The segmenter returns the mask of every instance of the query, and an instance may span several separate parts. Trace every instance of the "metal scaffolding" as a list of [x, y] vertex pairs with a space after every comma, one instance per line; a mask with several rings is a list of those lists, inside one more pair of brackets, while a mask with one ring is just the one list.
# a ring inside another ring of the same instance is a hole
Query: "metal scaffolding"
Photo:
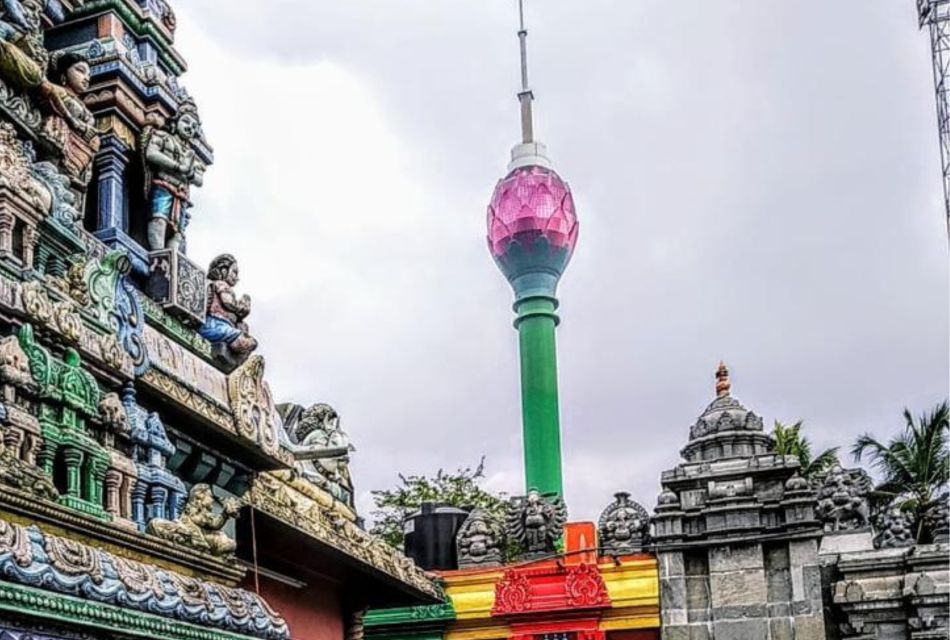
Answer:
[[938, 126], [944, 192], [945, 210], [947, 217], [947, 231], [950, 238], [950, 105], [948, 105], [948, 89], [947, 80], [950, 69], [950, 0], [917, 0], [917, 5], [920, 28], [928, 27], [930, 35]]

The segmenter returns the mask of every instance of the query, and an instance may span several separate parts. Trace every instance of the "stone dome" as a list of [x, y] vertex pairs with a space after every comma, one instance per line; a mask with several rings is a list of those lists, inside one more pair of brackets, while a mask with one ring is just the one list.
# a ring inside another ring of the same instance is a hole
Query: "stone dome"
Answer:
[[772, 438], [765, 433], [762, 419], [731, 396], [731, 384], [726, 366], [721, 362], [716, 373], [717, 381], [716, 385], [717, 397], [709, 404], [690, 429], [688, 443], [681, 452], [684, 459], [691, 462], [724, 459], [734, 457], [748, 457], [754, 455], [768, 453], [773, 447]]

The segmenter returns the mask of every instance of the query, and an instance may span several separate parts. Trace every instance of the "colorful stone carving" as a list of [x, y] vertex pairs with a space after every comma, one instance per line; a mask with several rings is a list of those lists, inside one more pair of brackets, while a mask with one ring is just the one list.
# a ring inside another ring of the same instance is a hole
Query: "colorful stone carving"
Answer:
[[858, 469], [843, 469], [840, 465], [836, 465], [826, 475], [818, 492], [816, 514], [823, 523], [826, 531], [846, 531], [870, 526], [870, 512], [867, 495], [871, 488], [871, 482], [865, 471]]
[[[180, 516], [174, 521], [156, 518], [149, 521], [146, 531], [161, 538], [216, 556], [231, 556], [236, 548], [235, 541], [222, 531], [229, 520], [236, 515], [241, 506], [240, 502], [232, 498], [220, 500], [214, 495], [210, 486], [204, 483], [193, 486]], [[215, 509], [221, 509], [220, 514]]]
[[49, 115], [44, 121], [43, 135], [53, 146], [62, 157], [61, 165], [67, 175], [83, 190], [91, 177], [91, 168], [93, 159], [100, 146], [100, 142], [94, 116], [79, 96], [89, 89], [90, 67], [84, 55], [72, 52], [59, 55], [55, 62], [54, 82], [43, 81], [38, 90]]
[[269, 386], [264, 379], [264, 359], [258, 355], [254, 355], [228, 376], [228, 392], [230, 405], [237, 431], [243, 437], [259, 443], [262, 449], [269, 453], [276, 453], [279, 448], [279, 433], [281, 422]]
[[619, 492], [615, 494], [615, 499], [601, 514], [598, 523], [599, 542], [604, 554], [614, 556], [642, 552], [649, 531], [650, 517], [644, 508], [638, 503], [630, 499], [630, 494], [625, 492]]
[[95, 549], [78, 542], [45, 534], [37, 526], [25, 527], [0, 519], [0, 570], [6, 580], [34, 586], [49, 591], [79, 596], [94, 602], [110, 603], [161, 616], [200, 624], [272, 640], [285, 640], [289, 635], [286, 623], [261, 597], [249, 592], [202, 581]]
[[537, 490], [530, 490], [525, 497], [514, 497], [509, 502], [507, 516], [507, 537], [519, 545], [524, 555], [528, 557], [548, 555], [555, 553], [557, 541], [561, 538], [567, 518], [566, 506], [559, 496], [542, 496]]
[[146, 185], [150, 207], [150, 219], [148, 223], [148, 248], [152, 251], [167, 249], [177, 250], [183, 241], [190, 214], [190, 186], [202, 186], [206, 166], [198, 156], [192, 146], [193, 141], [200, 136], [200, 120], [194, 102], [189, 99], [180, 104], [176, 114], [166, 126], [160, 128], [153, 122], [144, 128], [139, 145], [143, 151], [146, 171]]
[[500, 566], [503, 559], [502, 554], [502, 548], [504, 540], [504, 533], [499, 523], [490, 516], [485, 510], [476, 508], [472, 510], [462, 525], [456, 537], [457, 556], [459, 568], [467, 568]]
[[238, 297], [234, 290], [239, 280], [239, 268], [236, 260], [231, 254], [223, 254], [216, 257], [211, 263], [208, 270], [207, 312], [205, 320], [199, 330], [200, 335], [212, 343], [214, 356], [227, 370], [232, 370], [246, 360], [257, 347], [257, 340], [251, 336], [245, 320], [251, 310], [251, 301], [247, 293]]
[[298, 405], [290, 404], [279, 405], [278, 409], [283, 421], [282, 440], [281, 445], [289, 450], [295, 457], [297, 469], [306, 480], [327, 491], [337, 499], [348, 505], [353, 506], [353, 487], [348, 465], [350, 452], [355, 450], [348, 436], [340, 427], [338, 414], [331, 406], [324, 403], [317, 403], [306, 409]]
[[20, 90], [36, 89], [43, 81], [50, 56], [43, 45], [42, 22], [43, 4], [37, 0], [4, 0], [3, 11], [0, 21], [0, 76]]

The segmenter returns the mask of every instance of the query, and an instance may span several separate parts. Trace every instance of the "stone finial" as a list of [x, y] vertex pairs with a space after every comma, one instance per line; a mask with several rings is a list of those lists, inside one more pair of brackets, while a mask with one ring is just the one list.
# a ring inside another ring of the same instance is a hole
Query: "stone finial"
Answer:
[[723, 361], [720, 361], [718, 368], [715, 375], [717, 381], [715, 386], [717, 397], [722, 397], [730, 394], [731, 387], [731, 383], [729, 379], [729, 371]]

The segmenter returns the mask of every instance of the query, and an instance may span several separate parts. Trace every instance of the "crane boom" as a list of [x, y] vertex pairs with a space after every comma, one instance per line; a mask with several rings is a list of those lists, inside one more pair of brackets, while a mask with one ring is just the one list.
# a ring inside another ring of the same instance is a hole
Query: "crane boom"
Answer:
[[950, 238], [950, 105], [948, 105], [948, 75], [950, 75], [950, 0], [917, 0], [917, 5], [920, 29], [927, 27], [930, 35], [936, 105], [943, 183], [945, 211], [947, 218], [947, 231]]

